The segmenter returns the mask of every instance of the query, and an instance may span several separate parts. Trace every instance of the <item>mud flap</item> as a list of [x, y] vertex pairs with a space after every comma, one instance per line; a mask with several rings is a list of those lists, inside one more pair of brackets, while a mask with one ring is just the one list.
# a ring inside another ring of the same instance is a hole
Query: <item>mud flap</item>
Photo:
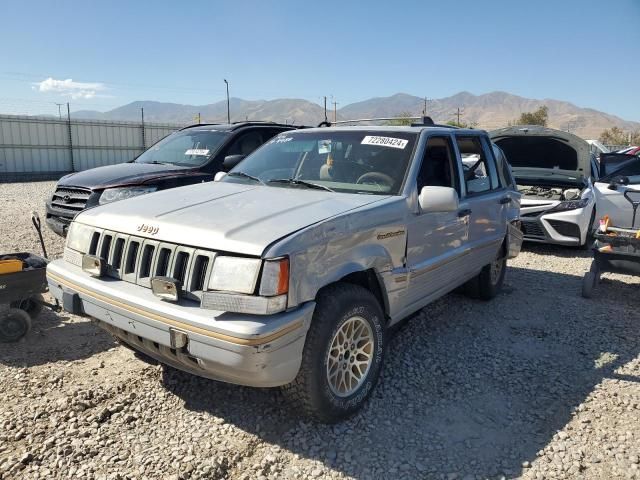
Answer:
[[63, 310], [69, 313], [77, 315], [82, 315], [84, 314], [81, 300], [78, 294], [73, 292], [63, 291], [62, 300], [62, 304]]
[[521, 229], [520, 221], [518, 220], [508, 223], [507, 242], [507, 258], [510, 259], [517, 257], [520, 252], [522, 246], [523, 240], [523, 233]]

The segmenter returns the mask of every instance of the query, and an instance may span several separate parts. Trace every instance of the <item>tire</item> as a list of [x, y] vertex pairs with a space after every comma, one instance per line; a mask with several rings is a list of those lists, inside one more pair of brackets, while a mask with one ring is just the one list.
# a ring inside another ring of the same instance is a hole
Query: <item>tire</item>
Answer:
[[594, 207], [590, 220], [586, 237], [585, 243], [577, 247], [584, 250], [589, 250], [592, 246], [595, 240], [594, 233], [594, 224], [596, 217], [596, 211]]
[[[322, 290], [318, 296], [317, 303], [306, 339], [299, 373], [293, 382], [283, 387], [283, 392], [296, 409], [309, 418], [324, 423], [334, 423], [348, 417], [361, 408], [372, 392], [378, 380], [383, 363], [386, 346], [386, 330], [383, 312], [379, 303], [372, 293], [362, 287], [346, 283], [339, 283]], [[349, 339], [349, 332], [361, 339], [357, 343], [341, 342]], [[357, 355], [351, 353], [358, 344], [361, 350]], [[359, 358], [361, 362], [361, 368], [354, 364]]]
[[27, 334], [31, 327], [31, 318], [27, 312], [17, 308], [10, 308], [3, 313], [0, 313], [0, 342], [15, 342]]
[[487, 301], [495, 297], [501, 290], [506, 274], [507, 262], [507, 258], [502, 255], [501, 250], [497, 259], [483, 268], [478, 275], [469, 281], [465, 286], [466, 294], [473, 298]]
[[29, 315], [31, 319], [37, 318], [42, 311], [43, 307], [44, 297], [40, 294], [35, 294], [30, 297], [21, 301], [13, 302], [9, 305], [13, 308], [18, 308], [24, 311]]
[[582, 283], [582, 289], [581, 293], [584, 298], [592, 298], [595, 287], [597, 282], [597, 278], [594, 272], [590, 271], [584, 275]]

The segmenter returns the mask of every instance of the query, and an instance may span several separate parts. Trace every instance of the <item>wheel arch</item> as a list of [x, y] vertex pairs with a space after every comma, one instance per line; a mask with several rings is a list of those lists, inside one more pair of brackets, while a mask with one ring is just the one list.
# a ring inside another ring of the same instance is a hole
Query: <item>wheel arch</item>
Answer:
[[375, 268], [364, 269], [359, 265], [352, 265], [347, 267], [340, 278], [322, 287], [318, 292], [318, 294], [329, 287], [339, 283], [347, 283], [360, 286], [371, 292], [379, 303], [381, 308], [384, 312], [385, 320], [389, 320], [389, 302], [384, 283]]

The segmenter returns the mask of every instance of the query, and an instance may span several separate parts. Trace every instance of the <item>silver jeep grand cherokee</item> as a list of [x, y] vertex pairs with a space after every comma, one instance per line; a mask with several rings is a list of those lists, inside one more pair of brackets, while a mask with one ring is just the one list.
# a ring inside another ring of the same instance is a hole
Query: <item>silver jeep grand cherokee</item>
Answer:
[[382, 369], [389, 327], [460, 285], [477, 298], [489, 299], [497, 294], [504, 280], [507, 259], [517, 255], [523, 238], [517, 229], [520, 195], [509, 187], [512, 178], [504, 157], [495, 154], [486, 132], [431, 126], [412, 127], [355, 127], [319, 128], [281, 133], [215, 182], [164, 191], [83, 211], [75, 218], [69, 230], [64, 258], [50, 263], [47, 274], [51, 293], [72, 313], [88, 315], [126, 344], [176, 368], [212, 379], [258, 387], [282, 386], [302, 412], [320, 421], [334, 422], [358, 410], [372, 392]]

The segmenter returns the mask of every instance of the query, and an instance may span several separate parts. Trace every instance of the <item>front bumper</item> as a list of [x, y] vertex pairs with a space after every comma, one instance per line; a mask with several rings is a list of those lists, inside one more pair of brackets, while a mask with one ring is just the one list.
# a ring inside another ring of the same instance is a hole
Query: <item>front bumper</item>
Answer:
[[49, 228], [55, 233], [63, 237], [66, 237], [69, 226], [73, 218], [69, 218], [60, 216], [56, 216], [47, 210], [46, 222]]
[[584, 208], [554, 213], [538, 212], [528, 213], [526, 208], [521, 208], [521, 217], [524, 240], [529, 241], [556, 244], [570, 246], [576, 246], [583, 245], [587, 239], [588, 230], [589, 231], [593, 208], [592, 204]]
[[[90, 316], [97, 320], [99, 325], [131, 346], [162, 362], [196, 375], [226, 382], [257, 387], [272, 387], [290, 383], [296, 376], [300, 367], [304, 343], [315, 305], [312, 301], [292, 311], [269, 316], [247, 315], [201, 309], [194, 301], [181, 301], [177, 304], [163, 301], [153, 295], [150, 289], [113, 279], [98, 279], [91, 277], [80, 269], [62, 260], [50, 262], [46, 272], [51, 294], [61, 302], [66, 310]], [[174, 347], [176, 331], [187, 336], [186, 346]]]

